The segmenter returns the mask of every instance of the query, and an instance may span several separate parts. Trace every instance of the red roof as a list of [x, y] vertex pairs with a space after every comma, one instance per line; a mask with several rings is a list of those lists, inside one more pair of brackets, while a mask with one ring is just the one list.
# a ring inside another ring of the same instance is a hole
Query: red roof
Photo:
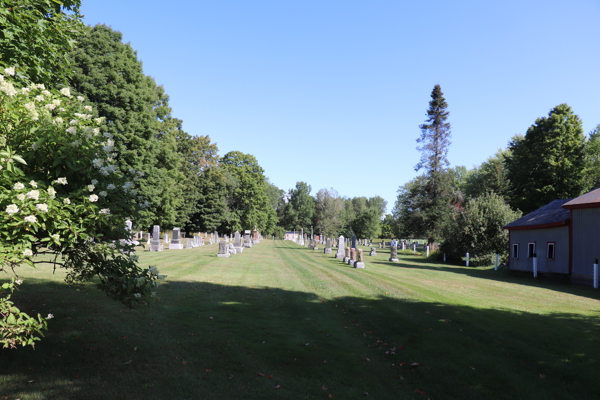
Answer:
[[567, 203], [563, 204], [563, 207], [568, 209], [587, 208], [591, 208], [600, 207], [600, 187], [587, 193], [567, 202]]

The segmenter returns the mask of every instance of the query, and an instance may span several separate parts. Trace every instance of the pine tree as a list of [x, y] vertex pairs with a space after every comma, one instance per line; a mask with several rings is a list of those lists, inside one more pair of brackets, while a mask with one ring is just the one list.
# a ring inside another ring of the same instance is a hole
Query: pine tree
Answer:
[[430, 242], [434, 241], [438, 231], [440, 218], [447, 210], [448, 180], [447, 168], [449, 164], [447, 157], [448, 149], [450, 144], [451, 124], [447, 121], [449, 114], [446, 101], [439, 85], [435, 85], [432, 91], [427, 113], [428, 117], [426, 123], [420, 125], [421, 135], [416, 141], [422, 145], [416, 148], [422, 153], [420, 161], [415, 167], [416, 172], [424, 168], [426, 177], [425, 196], [426, 202], [421, 210], [424, 217], [424, 230]]

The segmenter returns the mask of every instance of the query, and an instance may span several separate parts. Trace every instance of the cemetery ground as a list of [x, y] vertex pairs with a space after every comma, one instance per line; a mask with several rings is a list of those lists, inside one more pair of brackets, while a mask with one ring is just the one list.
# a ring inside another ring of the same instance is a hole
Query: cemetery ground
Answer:
[[388, 262], [389, 249], [377, 249], [377, 257], [365, 256], [365, 270], [354, 269], [320, 250], [316, 252], [287, 241], [265, 241], [229, 258], [216, 258], [217, 245], [152, 253], [138, 251], [141, 265], [155, 265], [169, 278], [160, 284], [156, 301], [149, 306], [130, 310], [89, 285], [78, 291], [64, 285], [62, 270], [52, 276], [50, 267], [22, 268], [20, 274], [25, 281], [15, 298], [17, 305], [33, 313], [54, 314], [45, 337], [34, 349], [0, 350], [0, 399], [363, 399], [600, 399], [600, 293], [588, 287], [539, 281], [485, 268], [470, 268], [431, 263], [421, 257], [398, 254], [399, 263]]

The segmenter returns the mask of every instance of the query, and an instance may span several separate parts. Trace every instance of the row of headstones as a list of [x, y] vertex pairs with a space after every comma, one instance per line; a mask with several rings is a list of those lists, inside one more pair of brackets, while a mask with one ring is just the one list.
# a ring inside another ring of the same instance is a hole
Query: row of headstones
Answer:
[[230, 255], [235, 254], [242, 253], [245, 248], [252, 248], [254, 244], [259, 244], [262, 237], [256, 230], [252, 235], [250, 230], [246, 230], [244, 234], [243, 242], [240, 234], [237, 230], [234, 234], [234, 238], [233, 243], [228, 243], [224, 240], [219, 241], [219, 252], [216, 257], [230, 257]]
[[344, 236], [340, 236], [338, 242], [338, 248], [336, 253], [335, 258], [339, 259], [343, 259], [343, 262], [355, 268], [364, 269], [364, 254], [362, 249], [356, 248], [357, 242], [356, 236], [352, 236], [351, 244], [349, 243], [351, 247], [345, 247], [344, 244], [348, 242], [345, 240]]
[[[149, 236], [147, 244], [149, 245], [150, 251], [164, 251], [164, 244], [168, 244], [168, 249], [185, 249], [182, 241], [180, 228], [173, 228], [171, 241], [169, 239], [169, 235], [165, 233], [163, 237], [163, 244], [160, 243], [160, 225], [154, 225], [151, 239]], [[187, 247], [185, 248], [193, 248], [203, 246], [205, 245], [205, 241], [204, 237], [198, 236], [193, 236], [193, 238], [188, 238]], [[217, 242], [219, 237], [216, 231], [210, 234], [208, 241], [209, 245]], [[223, 238], [226, 242], [230, 241], [226, 234]]]

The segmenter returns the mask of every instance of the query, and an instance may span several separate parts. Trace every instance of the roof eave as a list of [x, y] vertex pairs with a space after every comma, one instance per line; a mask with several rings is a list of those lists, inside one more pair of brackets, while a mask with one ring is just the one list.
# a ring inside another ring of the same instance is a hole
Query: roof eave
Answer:
[[503, 229], [512, 230], [523, 230], [542, 229], [558, 227], [567, 226], [570, 224], [570, 220], [564, 220], [566, 221], [561, 221], [552, 223], [536, 225], [527, 225], [511, 227], [507, 226], [504, 226]]

